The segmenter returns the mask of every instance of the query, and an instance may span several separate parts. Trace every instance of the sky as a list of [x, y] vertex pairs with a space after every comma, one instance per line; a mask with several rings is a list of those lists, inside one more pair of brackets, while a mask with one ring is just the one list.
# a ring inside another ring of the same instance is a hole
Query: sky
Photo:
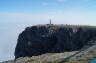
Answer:
[[16, 45], [18, 36], [26, 27], [38, 24], [48, 24], [50, 19], [51, 19], [53, 24], [66, 24], [85, 25], [89, 25], [96, 26], [96, 0], [0, 0], [0, 43], [1, 41], [0, 48], [0, 62], [3, 61], [14, 59], [14, 52]]

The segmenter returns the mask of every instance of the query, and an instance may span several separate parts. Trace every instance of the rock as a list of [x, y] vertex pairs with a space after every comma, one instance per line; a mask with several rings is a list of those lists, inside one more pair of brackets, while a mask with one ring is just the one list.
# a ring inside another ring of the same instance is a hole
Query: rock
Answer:
[[77, 54], [78, 51], [67, 52], [59, 53], [48, 53], [37, 56], [27, 57], [21, 57], [17, 59], [14, 61], [14, 60], [2, 62], [0, 63], [89, 63], [93, 60], [96, 60], [96, 44], [94, 45], [93, 45], [90, 47], [89, 47], [86, 49], [82, 51]]
[[28, 27], [21, 33], [20, 34], [18, 38], [17, 43], [15, 50], [15, 59], [19, 58], [20, 57], [26, 57], [26, 56], [30, 57], [40, 55], [46, 53], [57, 53], [67, 51], [75, 51], [79, 50], [87, 44], [88, 42], [89, 41], [95, 37], [96, 37], [96, 28], [94, 27], [78, 26], [69, 26], [71, 25], [67, 26], [69, 25], [64, 26], [58, 25], [38, 25], [36, 26]]

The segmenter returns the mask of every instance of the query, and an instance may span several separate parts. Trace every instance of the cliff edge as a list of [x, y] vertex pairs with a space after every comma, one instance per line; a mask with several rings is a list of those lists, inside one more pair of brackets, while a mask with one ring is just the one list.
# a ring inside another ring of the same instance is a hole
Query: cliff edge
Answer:
[[78, 51], [82, 49], [86, 44], [88, 44], [89, 41], [94, 39], [95, 37], [96, 39], [96, 27], [88, 26], [77, 26], [73, 25], [75, 26], [71, 25], [52, 25], [48, 24], [46, 25], [37, 25], [29, 27], [28, 27], [21, 33], [20, 34], [18, 38], [17, 43], [15, 50], [15, 59], [16, 59], [20, 57], [27, 57], [25, 56], [29, 57], [36, 56], [46, 53], [60, 53], [68, 51], [69, 52], [74, 51]]

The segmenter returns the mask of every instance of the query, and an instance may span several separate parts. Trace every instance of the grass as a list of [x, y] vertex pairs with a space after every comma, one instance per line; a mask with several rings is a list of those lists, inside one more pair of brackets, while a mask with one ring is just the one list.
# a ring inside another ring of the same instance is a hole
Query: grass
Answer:
[[28, 60], [29, 63], [32, 62], [39, 61], [37, 60], [39, 59], [36, 58]]

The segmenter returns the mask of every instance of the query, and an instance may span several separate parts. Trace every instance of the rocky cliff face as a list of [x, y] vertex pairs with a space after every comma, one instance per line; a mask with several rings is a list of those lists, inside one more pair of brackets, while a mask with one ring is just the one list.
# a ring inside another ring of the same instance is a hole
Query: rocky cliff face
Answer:
[[83, 27], [79, 26], [75, 26], [65, 25], [67, 26], [63, 25], [64, 26], [58, 25], [38, 25], [36, 26], [28, 27], [19, 35], [17, 45], [15, 51], [15, 59], [20, 58], [18, 57], [23, 57], [28, 56], [28, 57], [40, 55], [44, 53], [57, 53], [67, 51], [75, 51], [79, 50], [91, 40], [95, 38], [96, 36], [96, 29], [95, 27], [81, 26]]
[[27, 57], [21, 57], [15, 60], [16, 61], [12, 60], [7, 61], [3, 62], [0, 63], [95, 63], [96, 61], [96, 40], [94, 41], [95, 40], [91, 41], [95, 44], [93, 45], [90, 47], [90, 46], [86, 49], [81, 51], [81, 52], [78, 53], [78, 51], [67, 52], [59, 53], [48, 53], [37, 56]]

